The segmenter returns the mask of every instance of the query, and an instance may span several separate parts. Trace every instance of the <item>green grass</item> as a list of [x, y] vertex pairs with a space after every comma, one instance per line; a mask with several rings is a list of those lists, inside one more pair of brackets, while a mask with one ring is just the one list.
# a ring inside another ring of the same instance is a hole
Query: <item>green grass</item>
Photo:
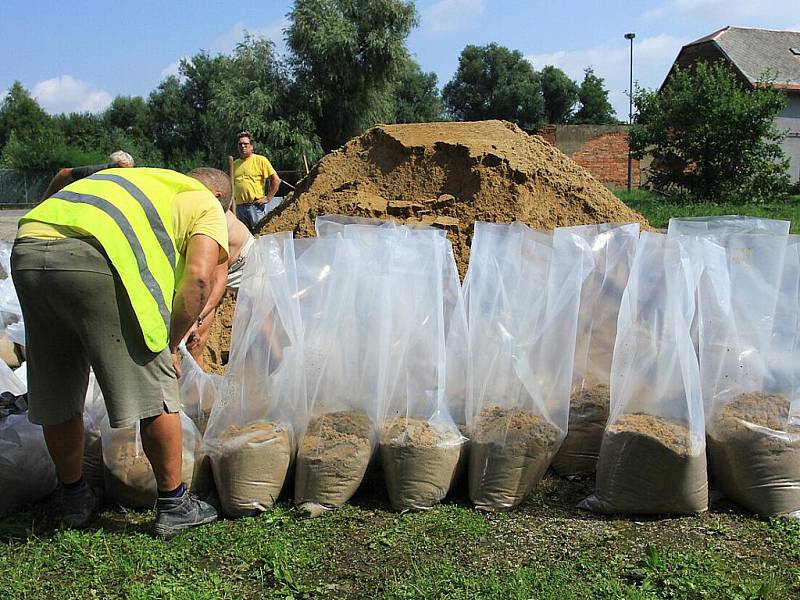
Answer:
[[798, 597], [800, 593], [800, 522], [779, 519], [763, 520], [739, 512], [729, 505], [720, 505], [702, 516], [667, 519], [624, 519], [593, 516], [573, 508], [591, 489], [591, 480], [567, 480], [549, 475], [517, 510], [510, 513], [481, 513], [469, 507], [461, 489], [455, 500], [423, 513], [390, 513], [382, 487], [374, 482], [349, 506], [314, 519], [302, 519], [285, 503], [257, 517], [223, 521], [188, 532], [167, 543], [149, 536], [153, 512], [106, 511], [85, 531], [57, 531], [47, 517], [52, 507], [46, 503], [0, 521], [1, 598], [187, 598], [356, 598], [415, 599], [726, 598], [741, 599]]
[[675, 202], [666, 197], [645, 190], [635, 189], [629, 193], [625, 190], [615, 191], [615, 195], [646, 218], [654, 228], [666, 228], [670, 217], [691, 217], [725, 215], [742, 215], [787, 220], [791, 221], [791, 233], [800, 233], [800, 195], [790, 197], [786, 202], [779, 202], [760, 204], [701, 203], [693, 204], [684, 204]]

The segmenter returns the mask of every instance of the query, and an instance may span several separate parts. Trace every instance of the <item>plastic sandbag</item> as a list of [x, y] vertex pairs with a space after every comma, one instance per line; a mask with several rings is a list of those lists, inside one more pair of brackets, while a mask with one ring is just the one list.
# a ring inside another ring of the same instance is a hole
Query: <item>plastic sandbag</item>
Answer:
[[611, 409], [598, 460], [595, 493], [580, 504], [581, 508], [604, 513], [651, 514], [690, 514], [706, 510], [708, 499], [703, 412], [697, 359], [689, 330], [695, 310], [696, 272], [689, 251], [693, 246], [679, 244], [675, 238], [653, 233], [643, 233], [639, 242], [629, 280], [622, 299], [611, 371]]
[[84, 451], [82, 467], [84, 479], [94, 490], [104, 490], [104, 468], [102, 446], [102, 428], [107, 425], [107, 413], [103, 398], [96, 380], [94, 372], [90, 370], [89, 379], [84, 405]]
[[[106, 499], [111, 503], [129, 508], [140, 509], [152, 508], [155, 504], [158, 494], [157, 483], [150, 464], [141, 445], [140, 426], [138, 422], [133, 426], [122, 428], [111, 428], [105, 419], [102, 431], [102, 446], [104, 466], [104, 479]], [[181, 473], [182, 481], [189, 490], [196, 491], [195, 471], [197, 464], [195, 459], [203, 441], [193, 422], [185, 413], [181, 412], [182, 450], [182, 462]]]
[[789, 233], [790, 221], [770, 219], [733, 215], [710, 217], [692, 217], [670, 218], [668, 226], [668, 235], [712, 235], [716, 236], [734, 234], [759, 233], [779, 235], [785, 235]]
[[457, 296], [448, 298], [452, 305], [444, 307], [445, 289], [457, 284], [457, 270], [446, 239], [439, 231], [398, 229], [384, 234], [385, 258], [378, 267], [385, 300], [382, 304], [383, 326], [379, 332], [379, 353], [382, 359], [379, 368], [379, 405], [381, 409], [380, 453], [391, 505], [396, 509], [427, 509], [444, 498], [455, 478], [465, 440], [450, 415], [447, 399], [447, 354], [445, 345], [450, 324], [446, 319], [452, 317], [458, 302]]
[[469, 486], [471, 500], [479, 508], [488, 510], [509, 509], [519, 504], [543, 476], [566, 434], [579, 300], [582, 282], [592, 266], [591, 251], [583, 238], [567, 229], [545, 232], [535, 231], [520, 223], [505, 225], [476, 222], [465, 286], [470, 342], [470, 360], [467, 414], [470, 441]]
[[377, 399], [376, 390], [377, 355], [374, 336], [380, 325], [375, 292], [364, 284], [364, 264], [358, 257], [356, 244], [351, 240], [344, 240], [340, 231], [328, 237], [295, 241], [298, 275], [299, 303], [304, 332], [304, 365], [309, 421], [298, 447], [294, 494], [294, 501], [306, 514], [315, 515], [324, 510], [342, 506], [357, 490], [366, 472], [376, 444]]
[[704, 254], [704, 273], [699, 287], [700, 309], [700, 358], [703, 392], [706, 400], [708, 452], [716, 484], [725, 495], [749, 510], [762, 515], [791, 515], [800, 519], [800, 288], [800, 237], [758, 234], [713, 238], [713, 244]]
[[568, 433], [552, 463], [553, 468], [562, 476], [594, 472], [609, 412], [610, 396], [610, 373], [619, 309], [623, 292], [627, 283], [639, 236], [639, 224], [601, 224], [573, 227], [569, 229], [584, 238], [591, 248], [594, 266], [584, 283], [581, 292], [571, 393]]
[[204, 434], [213, 406], [219, 396], [219, 391], [222, 384], [223, 377], [217, 374], [205, 373], [182, 344], [179, 348], [181, 355], [181, 376], [179, 382], [180, 395], [182, 409], [194, 422], [201, 434]]
[[[58, 483], [53, 462], [50, 458], [44, 439], [41, 426], [30, 423], [26, 414], [13, 414], [0, 420], [0, 491], [0, 517], [41, 500], [54, 491]], [[26, 392], [26, 387], [11, 371], [5, 364], [0, 361], [0, 391], [7, 391], [17, 395]]]
[[213, 406], [204, 437], [223, 511], [230, 516], [252, 515], [273, 506], [284, 484], [295, 449], [294, 421], [301, 421], [305, 412], [305, 392], [302, 377], [302, 329], [297, 301], [297, 285], [293, 245], [291, 232], [259, 237], [247, 262], [237, 302], [232, 331], [230, 358], [220, 391], [220, 398]]

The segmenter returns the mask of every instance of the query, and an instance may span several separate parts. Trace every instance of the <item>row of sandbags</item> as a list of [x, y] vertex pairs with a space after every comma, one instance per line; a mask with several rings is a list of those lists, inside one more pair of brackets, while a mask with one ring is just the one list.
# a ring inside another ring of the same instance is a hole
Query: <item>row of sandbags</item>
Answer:
[[[226, 514], [249, 514], [270, 507], [282, 489], [289, 489], [296, 503], [311, 514], [343, 504], [354, 494], [368, 468], [380, 461], [393, 507], [425, 509], [442, 499], [459, 475], [468, 475], [470, 497], [478, 508], [509, 509], [522, 501], [550, 465], [565, 475], [597, 471], [597, 491], [581, 505], [599, 512], [691, 514], [708, 507], [706, 453], [717, 488], [745, 507], [762, 514], [792, 514], [800, 510], [800, 432], [797, 421], [798, 315], [798, 243], [785, 221], [738, 218], [672, 221], [667, 235], [638, 232], [638, 225], [596, 225], [537, 232], [521, 224], [476, 223], [469, 268], [462, 294], [449, 244], [441, 231], [326, 217], [317, 223], [318, 239], [294, 240], [287, 233], [260, 238], [239, 296], [226, 376], [205, 375], [187, 358], [181, 383], [184, 405], [184, 477], [200, 490], [210, 489], [210, 470]], [[132, 455], [144, 460], [134, 429], [103, 433], [106, 479], [112, 500], [131, 506], [152, 505], [156, 484], [143, 461], [139, 480], [131, 476]]]
[[[224, 377], [208, 376], [185, 364], [182, 385], [185, 400], [202, 398], [209, 416], [204, 439], [223, 509], [229, 515], [248, 514], [271, 505], [283, 487], [289, 487], [297, 505], [311, 514], [342, 505], [354, 494], [371, 464], [380, 463], [393, 508], [425, 509], [440, 501], [462, 473], [469, 478], [470, 495], [476, 506], [490, 510], [514, 507], [533, 488], [550, 464], [566, 434], [577, 330], [595, 330], [596, 339], [606, 344], [605, 351], [580, 347], [580, 374], [587, 379], [608, 377], [616, 314], [639, 233], [637, 225], [562, 228], [552, 232], [536, 232], [523, 225], [476, 224], [470, 268], [462, 291], [449, 242], [441, 230], [331, 217], [318, 220], [316, 239], [292, 240], [288, 234], [260, 238], [238, 297], [228, 366]], [[587, 303], [597, 309], [590, 323], [578, 324], [584, 282], [595, 282]]]

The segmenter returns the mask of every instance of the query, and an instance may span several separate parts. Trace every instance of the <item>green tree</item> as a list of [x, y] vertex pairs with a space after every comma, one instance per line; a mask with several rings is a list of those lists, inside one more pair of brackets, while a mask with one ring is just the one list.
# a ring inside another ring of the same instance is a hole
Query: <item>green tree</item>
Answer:
[[0, 161], [7, 166], [20, 169], [49, 169], [64, 165], [59, 164], [65, 149], [64, 143], [52, 119], [30, 95], [20, 82], [16, 80], [0, 106], [0, 144], [2, 144], [2, 153]]
[[432, 72], [426, 73], [422, 71], [418, 63], [412, 59], [408, 59], [407, 64], [394, 82], [395, 123], [415, 123], [440, 121], [443, 117], [443, 103], [437, 87], [437, 75]]
[[579, 86], [560, 69], [551, 65], [546, 65], [540, 73], [541, 88], [544, 101], [544, 111], [548, 124], [560, 124], [567, 123], [572, 115], [573, 108], [578, 100]]
[[747, 88], [722, 64], [699, 63], [690, 68], [676, 70], [661, 91], [638, 90], [633, 97], [638, 114], [630, 135], [630, 144], [635, 156], [641, 158], [648, 153], [653, 155], [650, 179], [655, 188], [683, 195], [698, 201], [718, 200], [739, 202], [765, 200], [785, 192], [788, 185], [787, 162], [778, 143], [784, 137], [775, 128], [773, 121], [786, 102], [784, 93], [772, 87], [768, 81], [761, 82], [752, 89]]
[[245, 34], [244, 40], [238, 44], [232, 55], [225, 60], [224, 66], [226, 75], [213, 85], [212, 114], [218, 123], [224, 126], [223, 148], [227, 148], [228, 153], [236, 156], [235, 135], [240, 130], [250, 130], [258, 144], [257, 151], [266, 153], [273, 163], [284, 168], [298, 168], [303, 165], [303, 156], [313, 163], [322, 155], [319, 139], [314, 130], [314, 123], [304, 108], [304, 103], [293, 88], [286, 66], [276, 58], [272, 41]]
[[393, 82], [408, 55], [405, 41], [418, 19], [413, 0], [296, 0], [289, 15], [290, 25], [286, 32], [288, 46], [292, 53], [291, 63], [299, 97], [305, 99], [324, 149], [330, 150], [377, 123], [391, 121], [394, 116], [394, 103], [391, 95]]
[[535, 130], [542, 124], [544, 104], [540, 79], [529, 62], [519, 53], [493, 43], [483, 47], [467, 45], [460, 55], [458, 68], [454, 77], [443, 89], [443, 98], [447, 109], [454, 118], [461, 120], [505, 119], [514, 122], [524, 129]]
[[578, 94], [579, 108], [572, 117], [572, 122], [579, 124], [616, 124], [615, 112], [608, 100], [608, 91], [604, 86], [604, 80], [596, 75], [591, 67], [587, 67], [584, 71], [584, 78], [579, 87]]

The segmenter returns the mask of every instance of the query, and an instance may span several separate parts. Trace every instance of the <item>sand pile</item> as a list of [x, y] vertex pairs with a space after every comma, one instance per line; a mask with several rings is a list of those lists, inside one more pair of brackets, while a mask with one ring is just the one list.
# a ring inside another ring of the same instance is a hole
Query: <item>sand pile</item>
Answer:
[[630, 412], [619, 417], [606, 430], [597, 464], [596, 493], [582, 502], [581, 508], [604, 513], [649, 514], [689, 514], [706, 511], [708, 494], [705, 451], [701, 441], [695, 440], [693, 445], [688, 427], [680, 423], [654, 415]]
[[357, 490], [368, 467], [372, 453], [373, 423], [364, 411], [349, 410], [325, 413], [314, 418], [310, 423], [298, 450], [295, 480], [295, 503], [309, 515], [316, 515], [325, 510], [342, 506]]
[[707, 434], [710, 460], [716, 483], [726, 495], [749, 510], [764, 515], [779, 515], [800, 511], [800, 425], [789, 424], [790, 401], [784, 396], [753, 392], [740, 395], [717, 411], [709, 425]]
[[563, 476], [579, 474], [594, 473], [601, 446], [605, 427], [609, 416], [610, 390], [608, 385], [599, 384], [573, 392], [571, 396], [568, 429], [568, 433], [552, 463], [553, 469]]
[[538, 136], [530, 136], [510, 122], [493, 121], [385, 125], [374, 127], [323, 158], [264, 226], [262, 233], [292, 230], [297, 237], [313, 236], [315, 217], [326, 214], [340, 214], [379, 218], [392, 218], [405, 223], [431, 225], [448, 230], [462, 278], [466, 270], [474, 221], [507, 222], [519, 220], [535, 228], [551, 229], [558, 226], [608, 222], [646, 222], [641, 216], [624, 205], [583, 168]]
[[[466, 273], [474, 222], [478, 220], [493, 222], [521, 221], [535, 228], [551, 229], [558, 226], [611, 222], [639, 222], [647, 226], [643, 217], [623, 204], [587, 171], [540, 137], [527, 134], [510, 122], [493, 121], [386, 125], [375, 127], [324, 157], [298, 185], [261, 229], [262, 234], [292, 230], [296, 238], [314, 236], [316, 216], [338, 214], [397, 220], [409, 224], [432, 225], [446, 230], [452, 243], [461, 277]], [[205, 370], [220, 373], [227, 360], [234, 299], [227, 295], [210, 332], [205, 357]]]
[[237, 293], [227, 289], [218, 307], [208, 335], [207, 344], [203, 353], [204, 371], [223, 375], [224, 368], [228, 361], [230, 346], [231, 334], [236, 302]]
[[557, 450], [560, 439], [559, 430], [539, 415], [526, 410], [487, 406], [480, 413], [473, 424], [469, 456], [469, 486], [470, 498], [477, 508], [487, 510], [510, 509], [520, 503], [539, 481], [544, 474]]
[[395, 510], [430, 508], [445, 497], [456, 477], [464, 439], [454, 427], [437, 426], [425, 419], [398, 417], [384, 423], [381, 437], [380, 452], [390, 503]]
[[230, 516], [243, 516], [252, 515], [270, 508], [278, 497], [285, 481], [290, 462], [290, 438], [286, 428], [273, 422], [259, 421], [243, 426], [231, 426], [215, 442], [214, 452], [211, 456], [211, 463], [214, 479], [224, 513]]

